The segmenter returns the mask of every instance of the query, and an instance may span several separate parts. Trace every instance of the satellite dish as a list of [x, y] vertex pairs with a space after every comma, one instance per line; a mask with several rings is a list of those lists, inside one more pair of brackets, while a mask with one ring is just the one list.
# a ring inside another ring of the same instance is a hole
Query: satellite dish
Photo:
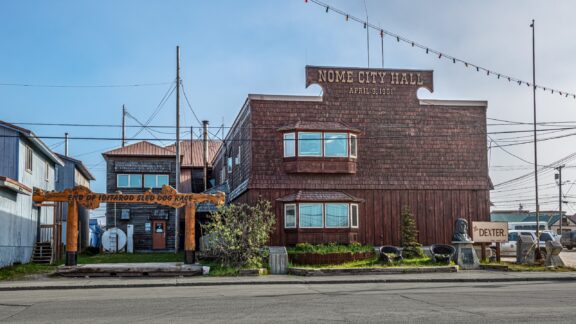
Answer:
[[127, 237], [125, 233], [121, 229], [117, 228], [111, 228], [104, 232], [102, 236], [102, 246], [104, 251], [111, 252], [116, 252], [123, 249], [127, 242]]

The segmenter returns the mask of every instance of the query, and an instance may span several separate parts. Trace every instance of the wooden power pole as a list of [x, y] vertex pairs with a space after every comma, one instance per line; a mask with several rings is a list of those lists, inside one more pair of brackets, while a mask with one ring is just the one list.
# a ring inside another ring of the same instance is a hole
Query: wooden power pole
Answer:
[[125, 105], [123, 105], [122, 108], [122, 145], [120, 146], [124, 147], [126, 143], [125, 130], [125, 122], [126, 112]]
[[209, 121], [205, 120], [203, 122], [202, 120], [203, 126], [203, 175], [204, 191], [206, 191], [208, 187], [208, 125]]
[[[175, 188], [178, 193], [180, 190], [180, 125], [180, 49], [178, 45], [176, 48], [176, 142], [175, 147], [176, 153]], [[175, 210], [175, 253], [178, 253], [179, 247], [179, 210], [177, 207]]]

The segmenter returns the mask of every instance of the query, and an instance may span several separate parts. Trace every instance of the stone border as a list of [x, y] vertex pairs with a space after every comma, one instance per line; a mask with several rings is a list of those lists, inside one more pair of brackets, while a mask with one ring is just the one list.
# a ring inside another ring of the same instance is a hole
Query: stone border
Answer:
[[402, 274], [425, 273], [443, 273], [458, 272], [458, 266], [438, 266], [436, 267], [400, 267], [378, 268], [303, 268], [293, 267], [288, 269], [288, 273], [291, 275], [304, 276], [325, 276], [348, 275], [362, 275], [385, 274]]
[[294, 264], [306, 265], [339, 264], [372, 258], [377, 254], [373, 251], [369, 251], [367, 252], [342, 252], [326, 253], [324, 254], [311, 252], [291, 253], [289, 251], [288, 255], [289, 261]]

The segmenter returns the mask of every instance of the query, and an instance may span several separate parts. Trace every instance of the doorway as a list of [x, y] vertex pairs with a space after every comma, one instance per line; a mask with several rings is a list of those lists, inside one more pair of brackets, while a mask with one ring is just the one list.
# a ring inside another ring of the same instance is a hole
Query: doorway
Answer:
[[164, 220], [154, 220], [152, 224], [153, 231], [152, 236], [152, 248], [156, 250], [157, 249], [166, 249], [166, 221]]

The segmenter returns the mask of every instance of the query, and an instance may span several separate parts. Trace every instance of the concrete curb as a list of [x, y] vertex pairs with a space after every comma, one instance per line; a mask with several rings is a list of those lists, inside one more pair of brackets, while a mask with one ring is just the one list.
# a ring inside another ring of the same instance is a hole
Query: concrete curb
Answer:
[[280, 280], [272, 281], [248, 280], [213, 282], [178, 282], [156, 283], [113, 283], [94, 284], [62, 285], [16, 286], [0, 287], [0, 291], [22, 291], [45, 290], [63, 290], [86, 289], [134, 288], [151, 288], [174, 287], [196, 287], [219, 286], [261, 285], [295, 285], [299, 284], [312, 285], [337, 284], [399, 283], [476, 283], [485, 282], [489, 283], [496, 282], [533, 282], [550, 281], [563, 282], [576, 281], [576, 276], [564, 277], [517, 277], [495, 278], [422, 278], [390, 279], [382, 278], [374, 279], [340, 280], [336, 279], [318, 280], [308, 280], [304, 279], [292, 280]]

